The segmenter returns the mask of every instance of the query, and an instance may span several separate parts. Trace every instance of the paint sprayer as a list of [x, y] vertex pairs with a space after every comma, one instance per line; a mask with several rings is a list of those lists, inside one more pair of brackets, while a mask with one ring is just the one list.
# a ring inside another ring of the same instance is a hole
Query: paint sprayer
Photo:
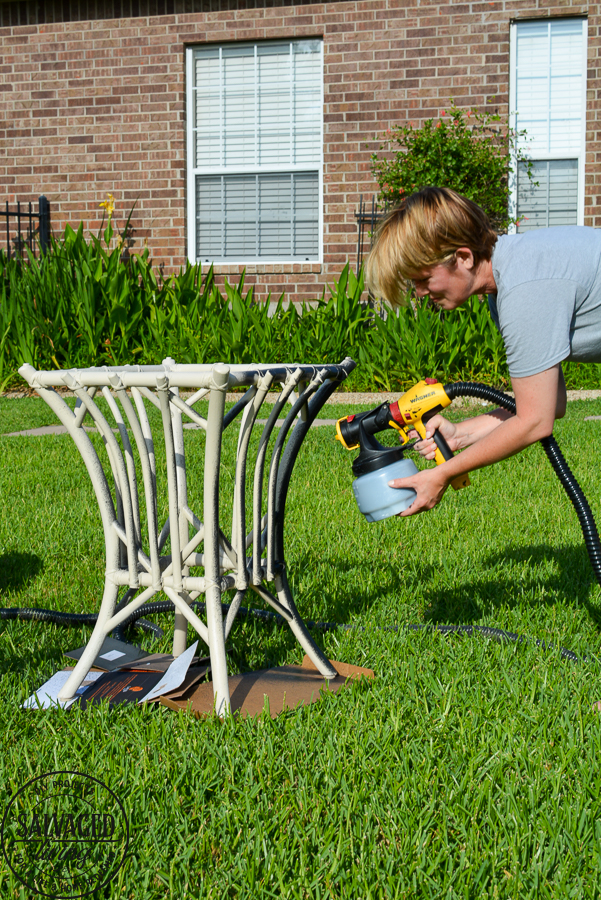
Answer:
[[[336, 422], [336, 437], [347, 450], [360, 449], [351, 466], [354, 474], [353, 491], [358, 505], [368, 522], [374, 522], [397, 514], [410, 506], [417, 493], [411, 489], [396, 489], [388, 486], [389, 480], [409, 477], [419, 471], [411, 459], [405, 458], [405, 453], [414, 445], [409, 443], [409, 432], [414, 429], [422, 439], [426, 438], [425, 423], [452, 403], [453, 385], [444, 386], [432, 378], [427, 378], [415, 385], [397, 401], [380, 405], [371, 411], [341, 418]], [[435, 463], [440, 464], [454, 456], [443, 435], [435, 429], [433, 437], [436, 446]], [[378, 442], [373, 435], [387, 429], [394, 429], [399, 433], [400, 443], [398, 447], [387, 447]], [[469, 475], [460, 475], [450, 483], [456, 491], [470, 484]]]

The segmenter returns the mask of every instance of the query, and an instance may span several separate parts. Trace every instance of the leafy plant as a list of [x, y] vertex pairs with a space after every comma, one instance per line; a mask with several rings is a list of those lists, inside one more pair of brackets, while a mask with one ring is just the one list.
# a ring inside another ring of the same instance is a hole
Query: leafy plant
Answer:
[[525, 132], [516, 133], [500, 115], [483, 113], [475, 109], [460, 109], [452, 99], [448, 109], [442, 110], [439, 120], [429, 119], [419, 129], [410, 124], [398, 125], [388, 130], [378, 152], [371, 155], [372, 172], [380, 188], [380, 200], [387, 204], [396, 204], [405, 197], [427, 186], [450, 187], [483, 207], [497, 231], [506, 231], [510, 221], [508, 207], [510, 193], [509, 176], [513, 172], [512, 159], [525, 163], [527, 174], [531, 178], [531, 163], [517, 144], [517, 138], [525, 136]]

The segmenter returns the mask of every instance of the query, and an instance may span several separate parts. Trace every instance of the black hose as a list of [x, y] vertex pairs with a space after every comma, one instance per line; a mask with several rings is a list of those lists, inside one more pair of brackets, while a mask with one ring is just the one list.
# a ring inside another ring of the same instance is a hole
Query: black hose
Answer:
[[88, 625], [95, 625], [97, 618], [97, 614], [73, 614], [44, 609], [15, 607], [13, 608], [4, 608], [0, 609], [0, 619], [6, 620], [17, 619], [36, 620], [34, 621], [49, 622], [64, 625], [75, 625], [79, 626]]
[[[66, 613], [47, 609], [14, 607], [15, 608], [0, 608], [0, 620], [11, 620], [18, 619], [52, 623], [67, 626], [94, 626], [98, 618], [97, 614], [86, 614]], [[157, 637], [162, 637], [164, 633], [160, 627], [141, 618], [150, 611], [145, 607], [140, 611], [133, 612], [130, 617], [113, 631], [112, 635], [115, 639], [127, 642], [124, 633], [126, 627], [134, 623], [148, 633], [152, 633]]]
[[[409, 630], [421, 630], [428, 629], [441, 634], [458, 634], [471, 636], [475, 633], [481, 634], [485, 637], [499, 642], [508, 641], [518, 643], [527, 643], [527, 639], [515, 633], [487, 626], [469, 625], [432, 625], [419, 623], [406, 626]], [[579, 661], [578, 655], [564, 648], [560, 648], [561, 657], [575, 662]], [[535, 639], [534, 644], [544, 650], [555, 650], [554, 645], [545, 643], [542, 639]]]
[[[74, 614], [34, 608], [16, 608], [0, 609], [0, 619], [24, 619], [66, 625], [95, 625], [97, 614]], [[445, 625], [412, 624], [405, 626], [410, 630], [430, 630], [442, 634], [458, 634], [470, 636], [477, 632], [490, 639], [521, 643], [526, 640], [517, 634], [486, 626], [468, 625]], [[171, 601], [155, 601], [147, 604], [132, 613], [121, 625], [122, 633], [129, 626], [135, 624], [139, 626], [144, 622], [157, 637], [163, 637], [163, 630], [152, 623], [147, 623], [140, 616], [164, 613], [173, 613], [175, 608]], [[237, 616], [241, 618], [255, 618], [261, 621], [282, 626], [286, 624], [286, 620], [280, 615], [269, 610], [252, 609], [240, 607]], [[318, 622], [307, 620], [304, 624], [309, 628], [324, 632], [341, 629], [350, 630], [359, 627], [337, 623]], [[579, 658], [571, 651], [561, 648], [561, 656], [576, 662]], [[190, 605], [201, 613], [205, 613], [205, 604], [194, 600]], [[544, 641], [536, 639], [534, 643], [543, 649], [550, 650], [554, 649], [553, 645], [546, 645]], [[229, 610], [229, 604], [222, 604], [222, 611], [225, 616]], [[117, 637], [115, 630], [112, 636], [127, 642], [124, 636]], [[399, 631], [395, 626], [384, 630]], [[123, 605], [123, 599], [119, 605]]]
[[496, 403], [515, 415], [516, 410], [516, 406], [514, 398], [503, 392], [482, 383], [468, 382], [456, 382], [444, 386], [444, 390], [451, 401], [459, 397], [470, 396], [485, 400], [491, 403]]
[[[0, 620], [28, 620], [80, 627], [85, 625], [94, 626], [98, 618], [97, 614], [87, 613], [82, 614], [61, 612], [47, 609], [14, 607], [12, 608], [0, 608]], [[164, 631], [154, 623], [146, 621], [143, 616], [174, 612], [175, 608], [173, 603], [169, 600], [150, 602], [135, 610], [112, 632], [112, 637], [127, 643], [124, 633], [128, 627], [134, 625], [160, 638], [164, 636]], [[287, 622], [282, 616], [269, 610], [253, 609], [240, 607], [237, 614], [238, 618], [255, 618], [261, 621], [283, 625]], [[308, 620], [305, 625], [311, 628], [320, 628], [326, 631], [341, 627], [338, 623], [319, 623]], [[132, 599], [136, 591], [128, 591], [115, 609], [116, 612]], [[204, 602], [194, 601], [189, 606], [202, 614], [207, 610]], [[223, 602], [222, 611], [226, 616], [230, 605]]]
[[[143, 609], [137, 610], [133, 613], [122, 623], [115, 628], [111, 635], [115, 639], [123, 642], [128, 643], [125, 633], [128, 626], [135, 623], [140, 628], [147, 633], [152, 633], [158, 640], [164, 636], [164, 631], [156, 624], [148, 621], [141, 616], [147, 612], [146, 605]], [[138, 591], [134, 588], [129, 588], [125, 592], [122, 598], [115, 608], [115, 613], [121, 611], [135, 596]]]

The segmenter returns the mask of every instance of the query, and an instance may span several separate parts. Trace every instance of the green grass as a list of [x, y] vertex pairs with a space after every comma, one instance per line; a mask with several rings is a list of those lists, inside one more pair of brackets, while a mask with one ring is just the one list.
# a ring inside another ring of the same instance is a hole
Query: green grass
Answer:
[[[599, 644], [601, 592], [592, 575], [575, 514], [539, 445], [473, 477], [470, 489], [448, 493], [441, 505], [429, 514], [367, 526], [352, 498], [350, 460], [326, 427], [311, 431], [299, 456], [289, 497], [286, 537], [290, 577], [301, 612], [306, 618], [357, 624], [356, 629], [317, 636], [331, 658], [374, 668], [377, 677], [272, 721], [199, 721], [161, 707], [24, 712], [19, 704], [63, 663], [62, 651], [81, 645], [90, 630], [3, 621], [0, 642], [1, 776], [3, 805], [28, 778], [53, 770], [71, 769], [94, 775], [120, 795], [131, 821], [131, 853], [115, 882], [97, 897], [149, 900], [169, 896], [180, 898], [535, 898], [598, 897], [601, 850], [601, 720], [590, 708], [601, 695]], [[102, 581], [103, 552], [98, 513], [87, 475], [68, 436], [0, 439], [0, 604], [87, 611], [97, 608]], [[600, 521], [601, 421], [584, 421], [585, 415], [601, 415], [601, 401], [572, 402], [554, 433]], [[284, 629], [244, 620], [236, 625], [230, 642], [232, 671], [300, 660], [302, 653]], [[410, 631], [402, 626], [412, 622], [488, 624], [571, 649], [587, 660], [574, 664], [527, 641], [518, 645]], [[40, 400], [0, 401], [0, 432], [54, 422]], [[193, 508], [200, 506], [199, 463], [202, 435], [194, 431], [187, 436]], [[28, 897], [1, 860], [0, 897]], [[222, 480], [230, 489], [234, 433], [227, 435]], [[134, 633], [147, 649], [168, 649], [169, 632], [160, 644]], [[324, 416], [343, 415], [341, 407], [325, 407]]]

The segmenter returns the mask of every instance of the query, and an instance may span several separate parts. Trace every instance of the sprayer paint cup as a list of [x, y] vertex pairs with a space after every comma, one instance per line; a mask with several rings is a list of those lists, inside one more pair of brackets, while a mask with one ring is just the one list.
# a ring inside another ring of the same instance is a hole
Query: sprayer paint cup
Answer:
[[359, 508], [368, 522], [375, 522], [396, 515], [409, 507], [413, 502], [417, 493], [411, 489], [397, 489], [389, 487], [388, 482], [393, 479], [410, 477], [419, 471], [413, 461], [409, 459], [401, 459], [375, 470], [362, 475], [353, 482], [353, 491]]
[[352, 486], [358, 506], [368, 522], [379, 521], [397, 514], [408, 508], [416, 497], [416, 492], [411, 489], [392, 489], [387, 483], [393, 479], [409, 477], [417, 473], [418, 469], [412, 461], [404, 458], [404, 451], [401, 446], [393, 447], [384, 446], [365, 430], [364, 424], [360, 420], [358, 432], [360, 453], [353, 461], [352, 470], [356, 478]]

